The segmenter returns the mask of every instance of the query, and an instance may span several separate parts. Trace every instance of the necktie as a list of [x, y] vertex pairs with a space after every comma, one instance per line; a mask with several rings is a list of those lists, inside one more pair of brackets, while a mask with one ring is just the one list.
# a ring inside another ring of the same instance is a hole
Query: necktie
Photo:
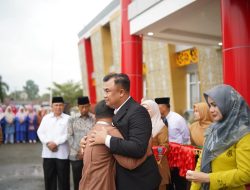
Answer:
[[168, 126], [168, 122], [166, 117], [164, 117], [163, 119], [162, 117], [163, 122], [166, 126], [167, 128]]

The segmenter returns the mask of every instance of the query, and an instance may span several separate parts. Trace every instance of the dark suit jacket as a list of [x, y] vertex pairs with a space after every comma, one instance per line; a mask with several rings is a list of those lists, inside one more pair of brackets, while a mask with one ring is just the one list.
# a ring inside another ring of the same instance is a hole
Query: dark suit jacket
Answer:
[[[110, 143], [110, 149], [112, 153], [126, 156], [136, 158], [140, 158], [144, 156], [147, 150], [148, 143], [151, 136], [152, 130], [152, 126], [150, 117], [146, 109], [136, 102], [131, 98], [120, 108], [120, 109], [117, 113], [113, 118], [113, 123], [119, 130], [124, 138], [123, 139], [112, 137]], [[116, 172], [116, 186], [117, 190], [125, 190], [129, 189], [134, 190], [152, 190], [158, 187], [161, 181], [161, 178], [158, 169], [158, 167], [153, 155], [151, 155], [139, 166], [133, 170], [129, 170], [124, 168], [117, 163]]]

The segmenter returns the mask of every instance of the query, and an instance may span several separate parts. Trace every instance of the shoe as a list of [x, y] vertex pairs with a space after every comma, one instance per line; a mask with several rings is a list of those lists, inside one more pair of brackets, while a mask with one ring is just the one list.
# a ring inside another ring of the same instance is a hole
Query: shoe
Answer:
[[36, 140], [33, 140], [33, 143], [36, 143]]
[[26, 143], [26, 141], [22, 141], [22, 143]]
[[32, 140], [29, 140], [29, 143], [32, 143]]

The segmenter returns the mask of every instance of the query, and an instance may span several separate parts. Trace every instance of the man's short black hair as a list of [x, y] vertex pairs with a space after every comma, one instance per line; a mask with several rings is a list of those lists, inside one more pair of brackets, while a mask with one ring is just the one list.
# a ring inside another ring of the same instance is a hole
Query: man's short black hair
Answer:
[[114, 78], [114, 81], [115, 85], [120, 85], [125, 91], [130, 92], [130, 80], [128, 76], [128, 75], [121, 73], [111, 73], [107, 75], [103, 78], [103, 82], [106, 82], [113, 78]]
[[104, 100], [103, 100], [99, 102], [98, 102], [95, 107], [95, 115], [96, 119], [105, 118], [112, 118], [114, 115], [114, 109], [111, 108], [107, 106]]

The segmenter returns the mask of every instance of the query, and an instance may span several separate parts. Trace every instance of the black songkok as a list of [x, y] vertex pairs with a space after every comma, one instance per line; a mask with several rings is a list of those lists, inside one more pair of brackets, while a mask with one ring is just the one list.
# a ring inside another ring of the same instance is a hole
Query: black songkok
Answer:
[[162, 97], [160, 98], [155, 98], [155, 102], [158, 104], [164, 104], [169, 105], [170, 103], [170, 98], [168, 97]]
[[81, 96], [83, 97], [78, 97], [78, 105], [90, 104], [88, 103], [90, 103], [89, 100], [88, 96]]
[[52, 99], [52, 103], [64, 103], [63, 97], [57, 96], [59, 97], [53, 97]]

